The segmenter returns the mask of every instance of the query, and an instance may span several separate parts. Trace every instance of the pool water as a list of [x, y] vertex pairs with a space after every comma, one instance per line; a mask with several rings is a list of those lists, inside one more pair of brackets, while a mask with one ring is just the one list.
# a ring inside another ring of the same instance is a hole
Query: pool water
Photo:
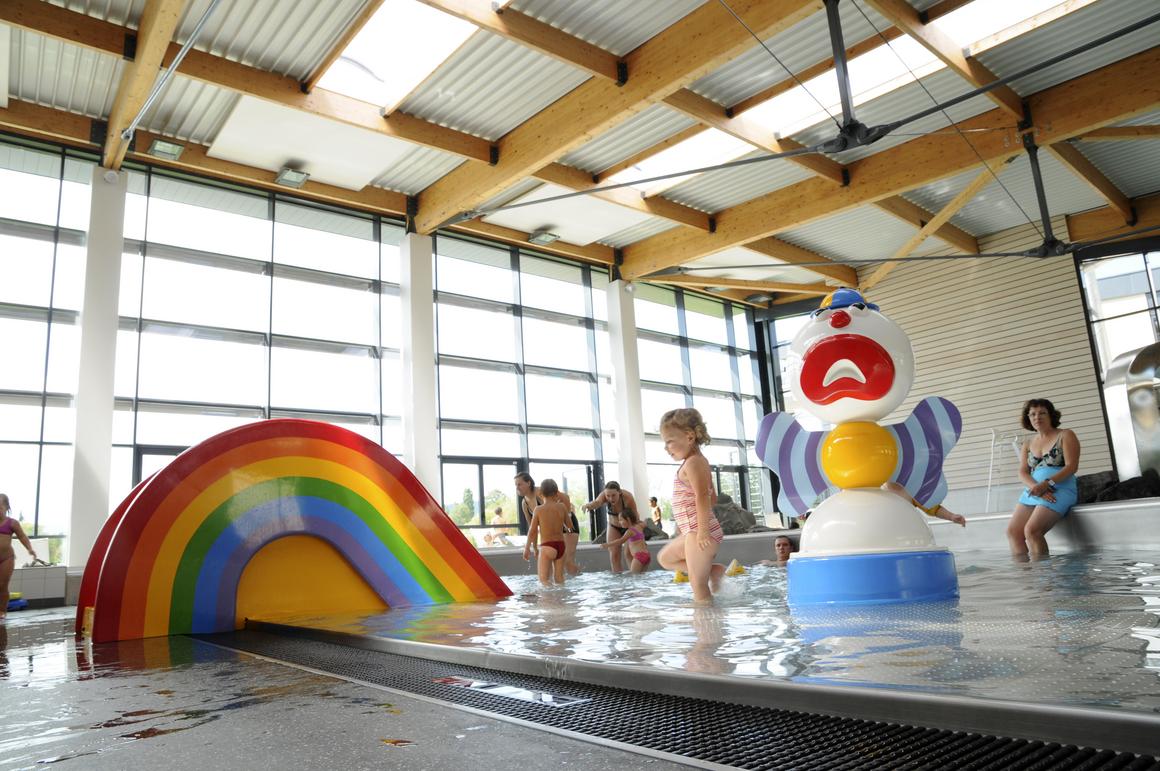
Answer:
[[712, 606], [693, 606], [688, 585], [673, 583], [671, 573], [653, 569], [641, 575], [590, 573], [569, 580], [563, 588], [543, 588], [532, 574], [504, 577], [515, 594], [501, 601], [403, 609], [373, 616], [294, 619], [303, 625], [534, 656], [546, 656], [743, 677], [898, 688], [987, 698], [1160, 712], [1160, 572], [1157, 555], [1106, 551], [1096, 554], [1064, 554], [1039, 562], [1015, 562], [1005, 554], [977, 552], [956, 553], [960, 584], [958, 601], [835, 608], [791, 608], [787, 605], [785, 568], [753, 566], [744, 575], [728, 578]]

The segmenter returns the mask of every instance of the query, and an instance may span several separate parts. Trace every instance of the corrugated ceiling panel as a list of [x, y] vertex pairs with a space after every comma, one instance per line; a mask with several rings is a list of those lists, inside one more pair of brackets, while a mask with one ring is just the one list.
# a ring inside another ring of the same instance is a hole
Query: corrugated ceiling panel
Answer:
[[[863, 206], [792, 229], [778, 234], [778, 238], [837, 260], [872, 260], [890, 258], [915, 232], [915, 228], [872, 206]], [[941, 241], [929, 239], [926, 245], [929, 249], [933, 240], [935, 245], [942, 246]]]
[[511, 7], [619, 56], [633, 50], [704, 3], [705, 0], [651, 0], [632, 2], [617, 0], [516, 0]]
[[781, 281], [799, 283], [813, 283], [821, 280], [820, 275], [805, 268], [794, 267], [778, 261], [763, 254], [741, 247], [734, 247], [685, 263], [683, 267], [696, 269], [690, 273], [700, 276], [718, 276], [752, 280]]
[[[1108, 142], [1075, 142], [1075, 146], [1099, 168], [1126, 195], [1131, 198], [1160, 191], [1160, 137], [1154, 139]], [[1160, 109], [1116, 125], [1160, 125]]]
[[654, 217], [639, 224], [598, 239], [598, 242], [616, 248], [620, 248], [666, 231], [678, 226], [678, 224], [670, 220]]
[[123, 64], [119, 58], [59, 42], [36, 33], [14, 28], [11, 33], [9, 92], [14, 98], [93, 117], [106, 117], [111, 108]]
[[[1160, 6], [1155, 0], [1101, 0], [1091, 5], [1068, 14], [1062, 18], [978, 55], [977, 59], [1001, 78], [1066, 50], [1074, 48], [1156, 13]], [[1010, 83], [1020, 95], [1029, 95], [1155, 46], [1160, 39], [1159, 22]]]
[[[221, 0], [200, 34], [194, 48], [251, 66], [304, 80], [311, 75], [366, 4], [366, 0], [328, 0], [322, 3], [311, 0]], [[136, 27], [145, 4], [144, 0], [48, 0], [54, 4], [121, 25]], [[174, 39], [183, 44], [213, 0], [190, 0]]]
[[416, 146], [414, 150], [408, 154], [374, 180], [373, 185], [411, 195], [415, 195], [428, 186], [466, 161], [461, 157], [435, 149]]
[[544, 184], [541, 180], [529, 177], [479, 204], [476, 208], [481, 211], [487, 211], [494, 207], [502, 206], [523, 196]]
[[[785, 160], [770, 160], [703, 174], [686, 181], [662, 193], [664, 197], [677, 202], [712, 214], [813, 176], [809, 170]], [[755, 152], [745, 157], [757, 157], [765, 153]]]
[[439, 124], [491, 140], [497, 139], [589, 78], [587, 74], [508, 40], [482, 31], [476, 33], [405, 100], [400, 109], [405, 112]]
[[683, 114], [662, 105], [656, 105], [649, 108], [593, 140], [577, 148], [561, 158], [562, 163], [594, 173], [600, 172], [616, 163], [658, 143], [697, 122]]
[[[1021, 155], [1000, 174], [999, 181], [990, 183], [952, 218], [951, 222], [978, 237], [1032, 222], [1039, 228], [1040, 217], [1029, 160], [1026, 155]], [[1040, 152], [1039, 156], [1049, 212], [1053, 216], [1083, 211], [1105, 205], [1104, 201], [1093, 189], [1046, 152]], [[978, 173], [972, 170], [934, 185], [929, 185], [906, 193], [904, 197], [933, 212], [937, 212]]]
[[[782, 64], [778, 64], [765, 48], [756, 46], [719, 69], [693, 83], [690, 89], [722, 105], [731, 106], [753, 94], [790, 77], [785, 67], [796, 73], [830, 56], [831, 47], [825, 11], [820, 11], [800, 23], [766, 41], [768, 47]], [[844, 42], [847, 47], [875, 35], [875, 27], [882, 31], [892, 25], [864, 3], [860, 5], [875, 26], [869, 24], [852, 2], [840, 3]]]
[[[915, 114], [935, 104], [969, 91], [971, 87], [958, 75], [945, 68], [917, 82], [913, 82], [871, 101], [855, 107], [855, 118], [869, 126], [883, 124]], [[871, 145], [844, 152], [833, 158], [845, 164], [904, 143], [921, 134], [937, 131], [953, 131], [947, 118], [941, 113], [934, 114], [899, 128], [898, 131]], [[947, 113], [953, 121], [961, 121], [994, 108], [995, 104], [983, 94], [947, 109]], [[794, 139], [806, 145], [818, 143], [833, 137], [837, 133], [834, 123], [826, 121], [795, 135]]]
[[150, 131], [206, 145], [211, 144], [236, 103], [240, 96], [235, 92], [176, 75], [163, 92], [161, 97], [145, 115], [141, 126]]

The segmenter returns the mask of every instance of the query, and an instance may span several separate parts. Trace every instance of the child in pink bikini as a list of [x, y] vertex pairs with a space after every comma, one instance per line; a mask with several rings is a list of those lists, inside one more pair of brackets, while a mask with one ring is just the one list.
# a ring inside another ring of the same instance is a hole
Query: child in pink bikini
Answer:
[[682, 571], [688, 575], [694, 600], [700, 602], [710, 601], [724, 574], [725, 566], [713, 562], [723, 538], [723, 529], [711, 510], [716, 495], [713, 489], [710, 465], [699, 448], [710, 441], [706, 425], [697, 409], [683, 408], [666, 412], [660, 423], [660, 432], [666, 452], [675, 460], [682, 461], [675, 478], [672, 502], [673, 515], [680, 533], [658, 553], [658, 562], [667, 570]]
[[635, 511], [627, 508], [619, 516], [620, 523], [619, 527], [623, 529], [623, 536], [602, 545], [606, 549], [619, 549], [621, 545], [626, 543], [630, 554], [630, 572], [635, 573], [643, 572], [648, 566], [651, 561], [651, 556], [645, 543], [644, 529]]

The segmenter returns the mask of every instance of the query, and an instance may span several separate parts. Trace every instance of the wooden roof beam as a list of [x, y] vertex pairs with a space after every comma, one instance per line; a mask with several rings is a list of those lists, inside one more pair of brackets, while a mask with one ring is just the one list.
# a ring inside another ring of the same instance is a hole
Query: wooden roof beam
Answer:
[[310, 93], [351, 42], [362, 30], [368, 22], [378, 11], [384, 0], [367, 0], [367, 3], [315, 70], [301, 85], [301, 90], [305, 93]]
[[1160, 125], [1138, 125], [1134, 126], [1111, 126], [1098, 129], [1076, 137], [1074, 141], [1090, 141], [1094, 142], [1117, 141], [1127, 141], [1145, 139], [1160, 139]]
[[824, 283], [802, 284], [787, 282], [741, 279], [699, 274], [680, 274], [651, 277], [647, 281], [683, 286], [718, 287], [729, 289], [742, 289], [751, 292], [791, 292], [822, 296], [832, 292], [833, 288]]
[[816, 253], [783, 240], [770, 236], [745, 243], [746, 248], [790, 265], [797, 265], [827, 278], [838, 284], [855, 288], [858, 284], [858, 273], [853, 267], [835, 262]]
[[[996, 109], [957, 124], [968, 133], [981, 129], [968, 147], [957, 134], [940, 133], [923, 136], [859, 160], [850, 165], [856, 184], [839, 188], [824, 180], [809, 179], [715, 214], [717, 231], [706, 235], [680, 230], [663, 233], [627, 247], [622, 272], [627, 277], [642, 276], [735, 246], [752, 247], [751, 242], [978, 167], [979, 160], [992, 161], [1007, 157], [1013, 148], [1022, 144], [1006, 110]], [[1160, 47], [1154, 47], [1030, 96], [1028, 101], [1038, 120], [1037, 139], [1047, 146], [1148, 112], [1160, 104]]]
[[109, 169], [119, 169], [130, 142], [123, 134], [143, 107], [160, 75], [163, 58], [171, 43], [185, 5], [185, 0], [147, 0], [140, 18], [133, 60], [125, 66], [111, 107], [106, 138], [102, 154], [102, 166]]
[[[901, 196], [893, 196], [876, 202], [877, 207], [900, 220], [908, 223], [919, 229], [925, 228], [934, 215], [923, 208]], [[933, 234], [952, 246], [964, 252], [977, 254], [980, 250], [977, 238], [964, 230], [945, 221]]]
[[1138, 234], [1133, 231], [1143, 228], [1160, 227], [1160, 193], [1138, 198], [1134, 202], [1138, 219], [1135, 225], [1126, 225], [1117, 210], [1109, 206], [1081, 213], [1067, 215], [1068, 238], [1072, 243], [1119, 236], [1130, 238], [1156, 235], [1156, 231], [1144, 234]]
[[[720, 66], [752, 45], [751, 33], [741, 25], [718, 3], [705, 3], [626, 56], [629, 80], [621, 87], [600, 77], [588, 80], [501, 138], [497, 164], [487, 167], [477, 164], [464, 165], [448, 174], [420, 194], [416, 227], [427, 233], [552, 162], [564, 154]], [[733, 9], [759, 37], [766, 37], [791, 27], [821, 9], [821, 0], [734, 0]]]
[[[681, 224], [707, 232], [711, 230], [711, 222], [708, 214], [658, 196], [643, 197], [637, 190], [625, 187], [612, 190], [601, 191], [590, 193], [591, 197], [657, 216], [672, 220]], [[581, 170], [559, 164], [551, 164], [533, 173], [534, 177], [542, 181], [556, 184], [577, 191], [589, 190], [597, 186], [589, 174]]]
[[1115, 184], [1070, 142], [1060, 142], [1049, 145], [1046, 149], [1066, 167], [1082, 180], [1091, 186], [1111, 207], [1119, 212], [1125, 223], [1132, 223], [1135, 219], [1135, 213], [1128, 197], [1117, 188]]

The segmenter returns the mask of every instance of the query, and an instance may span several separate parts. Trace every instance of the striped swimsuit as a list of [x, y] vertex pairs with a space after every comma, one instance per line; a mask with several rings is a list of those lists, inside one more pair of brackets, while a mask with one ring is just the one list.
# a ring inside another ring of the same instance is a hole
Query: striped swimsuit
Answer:
[[[674, 479], [672, 502], [673, 515], [680, 532], [687, 535], [694, 533], [697, 529], [696, 496], [692, 488], [680, 478], [678, 472]], [[710, 511], [709, 534], [719, 544], [723, 538], [723, 529], [714, 515]], [[711, 500], [715, 501], [716, 497], [715, 493], [710, 486]]]

